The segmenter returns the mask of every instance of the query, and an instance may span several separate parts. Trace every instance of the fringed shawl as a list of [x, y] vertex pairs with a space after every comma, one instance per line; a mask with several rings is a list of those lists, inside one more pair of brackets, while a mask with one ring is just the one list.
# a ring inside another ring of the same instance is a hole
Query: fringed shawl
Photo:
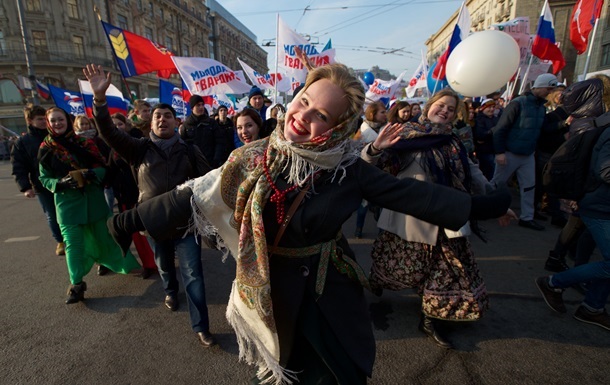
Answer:
[[[349, 136], [355, 129], [353, 119], [339, 125], [307, 143], [298, 144], [287, 142], [283, 136], [283, 121], [269, 138], [253, 142], [233, 151], [224, 166], [186, 184], [193, 189], [193, 201], [195, 225], [199, 231], [208, 234], [213, 233], [220, 237], [219, 245], [226, 247], [236, 259], [237, 267], [226, 315], [229, 323], [235, 330], [240, 349], [240, 359], [258, 366], [257, 376], [265, 383], [276, 384], [291, 384], [296, 378], [295, 374], [288, 371], [279, 364], [279, 342], [272, 309], [267, 238], [262, 214], [272, 189], [265, 175], [264, 166], [265, 152], [267, 161], [267, 169], [273, 181], [281, 173], [288, 173], [288, 183], [295, 183], [300, 187], [312, 182], [314, 174], [322, 170], [334, 172], [332, 180], [339, 183], [346, 174], [346, 168], [356, 162], [359, 156], [359, 150]], [[311, 187], [315, 193], [315, 184]]]

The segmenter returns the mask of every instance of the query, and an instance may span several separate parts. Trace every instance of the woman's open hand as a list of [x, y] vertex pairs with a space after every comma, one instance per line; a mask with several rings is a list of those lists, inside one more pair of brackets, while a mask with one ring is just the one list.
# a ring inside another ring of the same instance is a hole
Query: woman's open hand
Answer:
[[374, 147], [379, 150], [383, 150], [390, 147], [396, 143], [401, 139], [399, 135], [402, 130], [402, 123], [395, 123], [393, 124], [389, 124], [382, 128], [379, 133], [378, 136], [373, 143]]

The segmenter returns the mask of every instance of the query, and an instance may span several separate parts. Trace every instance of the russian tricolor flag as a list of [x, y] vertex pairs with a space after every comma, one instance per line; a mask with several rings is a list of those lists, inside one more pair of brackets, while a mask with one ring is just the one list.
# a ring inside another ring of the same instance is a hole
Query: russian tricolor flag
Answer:
[[40, 97], [46, 100], [49, 100], [51, 96], [50, 91], [48, 87], [39, 81], [37, 79], [36, 82], [37, 91]]
[[546, 0], [542, 10], [536, 34], [531, 51], [533, 55], [543, 60], [549, 60], [553, 62], [553, 73], [556, 74], [566, 65], [565, 60], [561, 51], [556, 44], [553, 20], [550, 8], [547, 0]]
[[[110, 114], [121, 113], [127, 116], [128, 108], [128, 100], [126, 100], [120, 90], [114, 85], [111, 84], [106, 92], [106, 98], [108, 107]], [[84, 80], [79, 80], [79, 86], [83, 99], [86, 115], [93, 118], [93, 92], [88, 81]]]
[[457, 18], [457, 22], [453, 32], [447, 49], [439, 58], [433, 71], [432, 76], [433, 80], [442, 81], [446, 79], [446, 63], [451, 53], [460, 42], [470, 35], [471, 24], [471, 20], [469, 12], [466, 6], [466, 2], [464, 2], [461, 7]]

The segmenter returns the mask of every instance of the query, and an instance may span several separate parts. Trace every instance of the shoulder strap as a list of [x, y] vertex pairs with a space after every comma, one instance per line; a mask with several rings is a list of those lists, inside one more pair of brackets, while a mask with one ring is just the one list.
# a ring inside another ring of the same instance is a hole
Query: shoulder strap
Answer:
[[296, 211], [298, 207], [304, 198], [312, 183], [309, 183], [301, 190], [291, 205], [288, 211], [284, 221], [281, 225], [275, 238], [274, 242], [273, 247], [277, 247], [292, 217]]

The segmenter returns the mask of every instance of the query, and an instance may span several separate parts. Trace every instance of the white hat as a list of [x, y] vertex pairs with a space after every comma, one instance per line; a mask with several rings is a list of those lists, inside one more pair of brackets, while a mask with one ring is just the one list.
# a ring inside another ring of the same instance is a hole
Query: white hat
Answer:
[[533, 88], [557, 87], [559, 82], [558, 81], [557, 77], [554, 75], [549, 73], [545, 73], [538, 76], [535, 81], [532, 87]]

